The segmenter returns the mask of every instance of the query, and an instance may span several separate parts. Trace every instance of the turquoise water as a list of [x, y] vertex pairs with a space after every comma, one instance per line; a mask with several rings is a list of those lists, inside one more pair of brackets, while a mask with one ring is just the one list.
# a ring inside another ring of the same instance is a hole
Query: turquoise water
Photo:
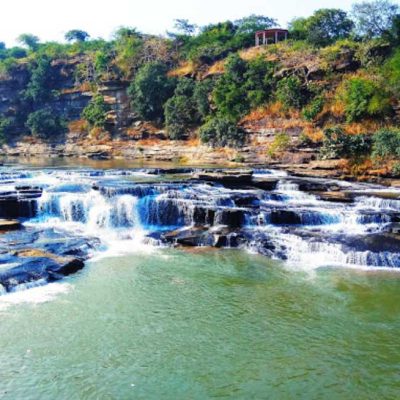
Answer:
[[0, 399], [196, 399], [220, 398], [251, 399], [396, 399], [400, 392], [400, 276], [396, 273], [338, 269], [326, 269], [309, 272], [291, 270], [266, 258], [232, 250], [217, 251], [206, 249], [191, 251], [159, 249], [117, 257], [93, 260], [86, 269], [66, 282], [4, 297], [0, 300]]

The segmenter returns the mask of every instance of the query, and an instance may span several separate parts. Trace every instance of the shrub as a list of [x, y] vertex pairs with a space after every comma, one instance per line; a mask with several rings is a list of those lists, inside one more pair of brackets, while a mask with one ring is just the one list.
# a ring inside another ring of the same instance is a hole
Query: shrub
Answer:
[[390, 111], [390, 104], [388, 95], [384, 91], [378, 84], [369, 79], [361, 77], [354, 77], [345, 82], [343, 96], [342, 96], [344, 103], [347, 122], [351, 122], [358, 121], [365, 117], [380, 117], [386, 114]]
[[195, 103], [196, 108], [200, 118], [203, 122], [211, 113], [210, 98], [214, 86], [214, 82], [210, 79], [205, 80], [196, 82], [193, 94], [193, 100]]
[[23, 94], [23, 98], [28, 101], [35, 104], [40, 103], [44, 103], [52, 98], [51, 82], [53, 77], [51, 67], [51, 63], [49, 58], [45, 56], [41, 56], [31, 68], [31, 77], [29, 82]]
[[400, 176], [400, 162], [397, 162], [393, 164], [391, 169], [393, 174], [396, 176]]
[[164, 110], [166, 126], [168, 133], [172, 139], [182, 139], [188, 132], [190, 127], [199, 120], [195, 102], [193, 97], [195, 88], [195, 84], [193, 80], [186, 78], [181, 78], [178, 83], [174, 93], [174, 96], [165, 103]]
[[323, 159], [348, 158], [358, 158], [366, 154], [370, 151], [370, 144], [365, 135], [348, 135], [339, 127], [332, 127], [334, 128], [329, 128], [324, 131], [324, 137], [321, 149], [321, 156]]
[[400, 130], [396, 130], [382, 129], [373, 135], [373, 150], [372, 155], [374, 158], [387, 159], [400, 158]]
[[144, 119], [154, 121], [159, 121], [163, 120], [164, 114], [164, 104], [173, 94], [176, 84], [175, 79], [167, 77], [167, 67], [162, 63], [157, 62], [153, 63], [149, 63], [140, 68], [129, 88], [128, 93], [132, 100], [132, 105], [135, 111]]
[[58, 117], [49, 109], [41, 109], [29, 114], [26, 125], [30, 130], [33, 136], [46, 138], [52, 135], [56, 135], [64, 132], [66, 128], [65, 121]]
[[400, 96], [400, 48], [394, 54], [387, 62], [384, 67], [385, 75], [387, 79], [390, 90], [395, 96]]
[[247, 92], [247, 98], [250, 108], [254, 108], [265, 104], [270, 98], [275, 86], [275, 80], [273, 77], [275, 69], [275, 63], [265, 61], [264, 57], [257, 57], [249, 62], [244, 76], [245, 80], [244, 87]]
[[324, 103], [324, 98], [321, 96], [317, 96], [304, 108], [302, 113], [304, 118], [308, 121], [313, 121], [317, 116], [323, 109]]
[[0, 118], [0, 144], [4, 144], [7, 140], [7, 137], [9, 133], [9, 129], [11, 125], [11, 121], [9, 118], [1, 117]]
[[219, 113], [233, 120], [237, 120], [244, 116], [252, 108], [262, 105], [269, 99], [274, 87], [274, 82], [273, 75], [275, 67], [274, 63], [265, 61], [263, 58], [257, 58], [249, 62], [244, 61], [236, 54], [230, 56], [227, 61], [225, 67], [226, 72], [218, 81], [213, 92], [213, 98]]
[[286, 133], [282, 132], [277, 134], [276, 134], [273, 141], [269, 147], [267, 153], [270, 157], [274, 157], [279, 153], [285, 151], [289, 146], [291, 141], [290, 136]]
[[237, 55], [231, 55], [226, 62], [226, 72], [217, 82], [213, 92], [213, 99], [220, 115], [227, 117], [232, 120], [238, 120], [249, 111], [249, 105], [247, 99], [247, 92], [245, 88], [245, 74], [247, 70], [247, 63]]
[[203, 143], [207, 143], [214, 147], [222, 147], [226, 146], [231, 147], [238, 147], [243, 145], [245, 139], [245, 135], [243, 130], [230, 120], [224, 117], [220, 118], [215, 117], [206, 122], [200, 129], [200, 137]]
[[106, 114], [109, 108], [105, 102], [102, 95], [97, 94], [93, 97], [89, 103], [84, 109], [82, 113], [82, 117], [89, 123], [91, 127], [97, 127], [104, 128], [106, 121]]
[[290, 76], [279, 81], [277, 86], [276, 97], [278, 101], [282, 103], [285, 108], [291, 108], [300, 109], [304, 102], [304, 97], [303, 90], [301, 82], [299, 78], [295, 76]]

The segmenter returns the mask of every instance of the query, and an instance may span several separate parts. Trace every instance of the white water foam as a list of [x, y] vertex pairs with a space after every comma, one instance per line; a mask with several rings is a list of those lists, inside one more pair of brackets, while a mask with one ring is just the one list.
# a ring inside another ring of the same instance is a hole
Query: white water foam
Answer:
[[51, 283], [44, 286], [43, 285], [35, 287], [30, 288], [30, 290], [25, 290], [20, 286], [17, 291], [0, 296], [0, 311], [6, 311], [9, 307], [21, 304], [33, 304], [33, 305], [45, 303], [53, 300], [60, 295], [65, 294], [69, 292], [73, 289], [73, 285], [66, 283]]

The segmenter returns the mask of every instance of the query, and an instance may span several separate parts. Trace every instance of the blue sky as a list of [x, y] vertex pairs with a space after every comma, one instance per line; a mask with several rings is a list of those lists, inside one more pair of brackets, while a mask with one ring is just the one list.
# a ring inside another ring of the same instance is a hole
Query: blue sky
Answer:
[[285, 26], [293, 17], [310, 15], [316, 8], [330, 7], [341, 8], [349, 10], [353, 1], [349, 0], [305, 0], [301, 1], [289, 0], [274, 1], [270, 0], [5, 0], [1, 6], [0, 41], [5, 41], [9, 45], [15, 44], [15, 38], [21, 33], [32, 33], [39, 36], [41, 40], [62, 40], [64, 33], [70, 29], [83, 29], [90, 33], [92, 37], [98, 37], [109, 38], [113, 31], [120, 26], [133, 26], [146, 33], [162, 34], [173, 26], [173, 20], [177, 18], [185, 18], [200, 25], [230, 19], [234, 20], [253, 13], [267, 15], [278, 19], [281, 25]]

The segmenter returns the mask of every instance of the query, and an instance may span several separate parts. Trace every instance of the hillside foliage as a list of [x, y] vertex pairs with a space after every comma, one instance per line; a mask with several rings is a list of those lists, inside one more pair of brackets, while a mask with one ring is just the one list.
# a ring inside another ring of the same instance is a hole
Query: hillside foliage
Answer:
[[[321, 156], [325, 158], [368, 158], [398, 160], [400, 155], [394, 148], [398, 143], [398, 132], [395, 127], [398, 122], [400, 90], [400, 10], [397, 4], [389, 0], [374, 0], [355, 3], [350, 12], [334, 8], [316, 10], [311, 16], [293, 19], [289, 25], [289, 41], [254, 48], [254, 31], [276, 26], [277, 22], [269, 16], [254, 15], [199, 27], [187, 20], [176, 20], [174, 29], [164, 37], [146, 34], [132, 27], [120, 27], [109, 41], [92, 37], [82, 29], [72, 29], [65, 34], [66, 43], [42, 42], [33, 33], [22, 33], [18, 39], [19, 46], [9, 47], [0, 41], [0, 79], [8, 81], [23, 71], [24, 85], [14, 106], [0, 115], [0, 138], [3, 142], [13, 139], [13, 133], [26, 129], [33, 135], [48, 138], [63, 130], [68, 118], [68, 110], [60, 110], [57, 103], [63, 92], [59, 82], [67, 76], [74, 86], [71, 90], [90, 92], [93, 98], [82, 109], [81, 115], [91, 128], [110, 129], [106, 116], [110, 110], [104, 99], [103, 82], [117, 81], [126, 84], [132, 115], [166, 130], [172, 140], [183, 140], [197, 135], [203, 142], [213, 146], [241, 146], [247, 141], [242, 122], [256, 110], [263, 110], [264, 114], [286, 121], [294, 116], [301, 121], [299, 126], [323, 132]], [[275, 154], [282, 151], [287, 136], [280, 136]], [[279, 106], [279, 114], [268, 111]]]

